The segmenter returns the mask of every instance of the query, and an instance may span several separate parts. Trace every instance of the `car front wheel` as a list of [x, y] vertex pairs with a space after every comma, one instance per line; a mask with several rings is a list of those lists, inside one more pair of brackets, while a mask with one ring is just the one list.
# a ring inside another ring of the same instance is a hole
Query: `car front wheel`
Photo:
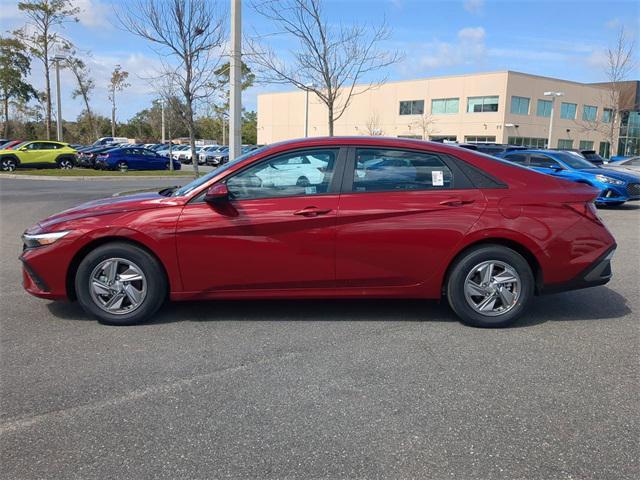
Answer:
[[78, 268], [75, 279], [75, 287], [78, 300], [85, 311], [98, 318], [101, 323], [113, 325], [132, 325], [148, 320], [164, 302], [167, 290], [167, 283], [164, 271], [156, 258], [142, 248], [130, 244], [117, 242], [103, 245], [95, 249], [82, 260]]
[[122, 161], [120, 163], [119, 161], [116, 167], [118, 171], [123, 172], [123, 173], [128, 171], [128, 165], [126, 162]]
[[528, 262], [517, 252], [509, 248], [497, 245], [485, 245], [471, 249], [457, 259], [451, 270], [446, 287], [447, 296], [450, 306], [465, 324], [478, 327], [504, 327], [512, 324], [524, 312], [534, 293], [534, 277]]

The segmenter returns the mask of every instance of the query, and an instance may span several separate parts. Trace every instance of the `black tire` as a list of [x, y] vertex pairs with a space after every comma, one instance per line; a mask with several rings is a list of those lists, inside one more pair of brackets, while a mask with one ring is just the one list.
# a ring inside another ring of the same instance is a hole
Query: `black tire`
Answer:
[[116, 170], [121, 171], [119, 172], [126, 173], [128, 170], [128, 166], [127, 162], [123, 161], [119, 161], [116, 166]]
[[17, 166], [17, 162], [14, 158], [10, 157], [3, 157], [0, 161], [0, 167], [3, 171], [8, 172], [12, 172], [16, 170]]
[[[75, 289], [78, 301], [86, 312], [98, 318], [100, 323], [120, 326], [137, 324], [150, 319], [163, 303], [167, 294], [167, 282], [165, 272], [156, 258], [142, 248], [124, 242], [114, 242], [100, 246], [88, 254], [80, 263], [75, 278]], [[92, 294], [90, 284], [92, 272], [104, 261], [113, 258], [133, 262], [142, 272], [146, 280], [146, 295], [137, 307], [129, 312], [114, 314], [108, 312], [101, 308]]]
[[302, 176], [298, 178], [296, 182], [296, 186], [301, 187], [306, 187], [310, 185], [310, 182], [308, 178], [304, 176]]
[[[531, 268], [525, 258], [512, 249], [498, 245], [483, 245], [470, 249], [462, 254], [455, 262], [450, 271], [446, 286], [446, 294], [451, 307], [463, 323], [474, 327], [493, 328], [505, 327], [514, 323], [526, 309], [534, 294], [535, 281]], [[503, 313], [492, 316], [480, 313], [471, 306], [465, 295], [465, 284], [468, 276], [472, 274], [477, 266], [490, 261], [495, 261], [509, 266], [518, 274], [520, 281], [519, 294], [512, 307]]]
[[603, 208], [610, 207], [615, 207], [623, 205], [626, 202], [624, 201], [618, 201], [614, 202], [609, 202], [598, 204], [596, 205], [599, 207], [605, 207]]
[[57, 164], [60, 169], [69, 170], [74, 168], [75, 164], [75, 163], [72, 158], [65, 157], [63, 157], [57, 160]]

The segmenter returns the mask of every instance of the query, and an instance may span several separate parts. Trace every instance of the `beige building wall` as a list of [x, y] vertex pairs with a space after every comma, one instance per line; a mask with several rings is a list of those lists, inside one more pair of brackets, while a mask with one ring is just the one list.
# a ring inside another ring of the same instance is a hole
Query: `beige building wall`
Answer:
[[[394, 82], [390, 82], [355, 96], [343, 116], [335, 122], [335, 135], [370, 135], [372, 129], [385, 136], [448, 137], [456, 137], [459, 142], [466, 141], [467, 137], [494, 137], [497, 143], [506, 143], [509, 136], [543, 138], [548, 136], [549, 118], [536, 116], [537, 99], [544, 99], [543, 92], [552, 90], [565, 92], [565, 96], [556, 101], [552, 146], [557, 146], [557, 139], [574, 139], [574, 147], [577, 148], [580, 140], [593, 140], [596, 150], [600, 141], [604, 141], [602, 135], [587, 131], [581, 121], [583, 104], [598, 106], [598, 118], [602, 115], [602, 92], [599, 88], [578, 83], [505, 71]], [[305, 93], [300, 91], [258, 95], [258, 143], [265, 144], [304, 136]], [[314, 95], [309, 94], [309, 136], [323, 136], [328, 134], [326, 106]], [[481, 96], [499, 96], [497, 112], [467, 112], [467, 98]], [[459, 98], [458, 112], [449, 114], [431, 114], [431, 99]], [[424, 100], [425, 115], [400, 115], [400, 101]], [[530, 98], [528, 115], [510, 114], [512, 95]], [[560, 120], [560, 105], [562, 101], [578, 104], [575, 120]]]

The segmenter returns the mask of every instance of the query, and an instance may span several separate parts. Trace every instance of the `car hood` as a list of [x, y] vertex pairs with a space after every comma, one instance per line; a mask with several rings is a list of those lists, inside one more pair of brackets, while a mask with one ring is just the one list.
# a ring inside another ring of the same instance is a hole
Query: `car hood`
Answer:
[[596, 175], [605, 175], [616, 179], [634, 183], [640, 182], [640, 177], [636, 174], [629, 173], [618, 170], [609, 169], [605, 168], [593, 168], [591, 169], [584, 169], [579, 171], [585, 172]]
[[89, 217], [158, 208], [177, 205], [178, 203], [175, 198], [163, 196], [157, 192], [144, 192], [127, 195], [110, 197], [96, 200], [84, 203], [72, 208], [53, 215], [41, 221], [35, 226], [28, 230], [28, 233], [32, 233], [36, 230], [41, 231], [47, 231], [56, 225], [61, 223]]

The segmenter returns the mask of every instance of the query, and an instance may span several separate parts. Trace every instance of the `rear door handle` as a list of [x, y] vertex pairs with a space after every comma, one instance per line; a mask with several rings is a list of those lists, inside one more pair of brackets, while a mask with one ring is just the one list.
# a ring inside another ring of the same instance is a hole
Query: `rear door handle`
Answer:
[[333, 209], [320, 209], [313, 206], [309, 206], [295, 212], [294, 211], [294, 215], [298, 215], [308, 217], [313, 217], [330, 213]]
[[465, 200], [458, 198], [453, 198], [451, 199], [445, 200], [440, 202], [440, 205], [447, 206], [457, 207], [465, 205], [474, 203], [475, 200], [469, 199], [470, 200]]

